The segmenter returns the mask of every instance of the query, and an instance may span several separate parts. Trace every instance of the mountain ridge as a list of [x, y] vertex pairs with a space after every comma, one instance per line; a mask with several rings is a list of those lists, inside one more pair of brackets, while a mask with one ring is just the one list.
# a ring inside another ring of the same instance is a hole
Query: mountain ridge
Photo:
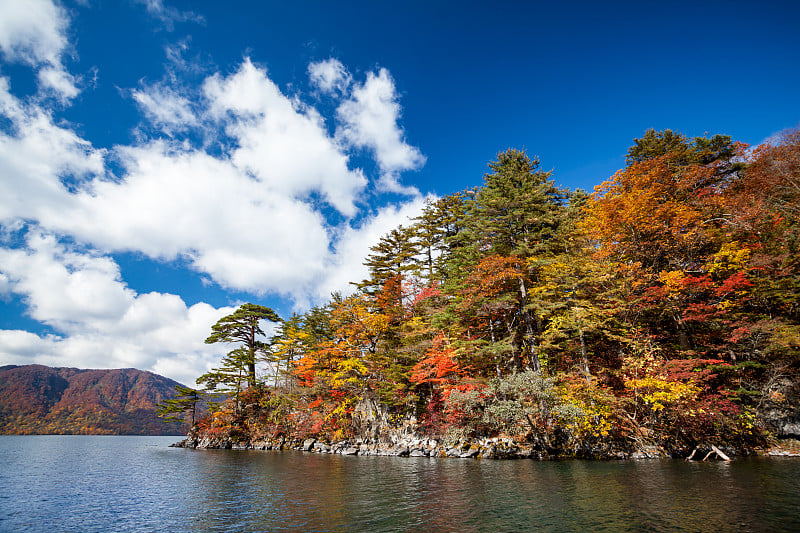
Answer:
[[117, 369], [82, 369], [70, 367], [50, 367], [42, 365], [0, 365], [0, 434], [84, 434], [107, 435], [184, 435], [188, 426], [177, 422], [166, 422], [155, 413], [159, 402], [176, 397], [175, 387], [178, 382], [151, 372], [133, 368]]

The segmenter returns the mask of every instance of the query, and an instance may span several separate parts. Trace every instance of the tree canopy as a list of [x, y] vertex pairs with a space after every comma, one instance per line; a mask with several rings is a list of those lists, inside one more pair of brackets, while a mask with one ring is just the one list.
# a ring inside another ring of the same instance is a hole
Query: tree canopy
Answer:
[[399, 417], [414, 415], [431, 436], [519, 434], [544, 447], [611, 437], [623, 441], [652, 441], [674, 450], [690, 449], [703, 440], [743, 446], [761, 443], [769, 428], [760, 416], [785, 408], [800, 395], [800, 238], [798, 234], [800, 210], [800, 133], [791, 131], [778, 142], [751, 150], [723, 135], [689, 139], [678, 132], [648, 130], [627, 152], [627, 165], [589, 193], [560, 189], [535, 158], [515, 149], [500, 152], [479, 186], [428, 203], [416, 219], [387, 233], [364, 260], [370, 275], [351, 296], [334, 295], [330, 301], [284, 323], [273, 340], [262, 339], [261, 320], [281, 321], [271, 309], [248, 304], [218, 322], [206, 342], [235, 344], [220, 368], [200, 379], [210, 385], [226, 383], [238, 394], [242, 380], [253, 390], [257, 361], [273, 365], [273, 386], [259, 389], [273, 431], [338, 438], [353, 430], [349, 421], [357, 402], [374, 398]]
[[224, 357], [222, 366], [198, 378], [198, 383], [205, 383], [208, 388], [214, 390], [221, 383], [237, 393], [241, 388], [241, 383], [244, 379], [249, 387], [255, 387], [257, 383], [256, 374], [256, 365], [259, 360], [268, 356], [270, 352], [270, 345], [266, 340], [264, 331], [260, 325], [261, 321], [281, 322], [280, 317], [268, 307], [248, 303], [240, 306], [235, 312], [220, 319], [212, 327], [212, 332], [205, 341], [206, 344], [223, 343], [237, 346]]

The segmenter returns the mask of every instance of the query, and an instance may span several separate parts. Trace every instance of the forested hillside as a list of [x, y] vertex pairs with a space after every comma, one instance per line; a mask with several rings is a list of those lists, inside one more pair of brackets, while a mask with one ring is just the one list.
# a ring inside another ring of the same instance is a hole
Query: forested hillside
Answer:
[[[333, 295], [330, 303], [281, 321], [266, 308], [251, 306], [236, 319], [218, 323], [207, 343], [223, 340], [239, 343], [219, 368], [199, 380], [210, 388], [231, 392], [234, 398], [199, 425], [199, 432], [244, 440], [267, 435], [343, 439], [355, 435], [354, 408], [366, 399], [384, 406], [394, 421], [416, 419], [420, 433], [447, 440], [503, 435], [549, 450], [576, 450], [611, 443], [624, 450], [653, 446], [684, 456], [705, 443], [745, 451], [797, 431], [800, 328], [798, 240], [800, 197], [800, 133], [790, 132], [774, 143], [750, 149], [726, 136], [688, 138], [669, 131], [649, 131], [627, 151], [627, 165], [590, 193], [561, 189], [533, 157], [514, 149], [497, 154], [480, 186], [430, 202], [419, 217], [385, 235], [365, 260], [371, 274], [352, 296]], [[279, 333], [267, 342], [257, 342], [258, 317], [280, 322]], [[257, 381], [254, 364], [266, 361], [268, 374]]]
[[186, 426], [179, 422], [166, 422], [156, 415], [156, 405], [174, 397], [177, 382], [152, 373], [133, 369], [99, 370], [84, 370], [72, 368], [54, 368], [38, 365], [0, 367], [0, 434], [79, 434], [176, 435], [186, 431]]

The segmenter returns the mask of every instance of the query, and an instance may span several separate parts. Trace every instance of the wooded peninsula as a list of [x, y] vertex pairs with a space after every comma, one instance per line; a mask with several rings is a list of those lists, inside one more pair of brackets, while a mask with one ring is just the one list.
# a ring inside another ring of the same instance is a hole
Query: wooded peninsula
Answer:
[[[560, 457], [628, 457], [637, 453], [685, 457], [752, 453], [779, 438], [800, 436], [800, 255], [800, 130], [793, 130], [754, 149], [723, 135], [689, 138], [673, 131], [649, 131], [627, 151], [626, 166], [590, 193], [561, 189], [535, 159], [514, 148], [498, 154], [479, 186], [429, 202], [419, 216], [384, 236], [364, 261], [370, 274], [350, 297], [334, 293], [329, 303], [283, 320], [269, 308], [248, 303], [215, 324], [206, 343], [233, 343], [218, 367], [197, 380], [206, 391], [227, 395], [208, 415], [196, 421], [184, 445], [195, 447], [275, 447], [301, 444], [307, 450], [356, 450], [363, 454], [401, 447], [401, 454]], [[165, 410], [181, 415], [191, 413], [200, 394], [187, 388]], [[261, 328], [264, 320], [276, 323], [276, 334], [268, 339]]]

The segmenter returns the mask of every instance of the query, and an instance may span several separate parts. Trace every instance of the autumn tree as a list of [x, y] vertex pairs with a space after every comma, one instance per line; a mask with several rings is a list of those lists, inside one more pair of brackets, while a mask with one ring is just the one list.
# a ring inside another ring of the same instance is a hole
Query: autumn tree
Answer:
[[693, 164], [708, 165], [721, 160], [726, 162], [737, 155], [737, 147], [730, 136], [716, 135], [710, 138], [704, 137], [695, 137], [692, 141], [681, 133], [670, 130], [656, 131], [650, 128], [642, 138], [634, 138], [634, 145], [628, 149], [626, 160], [628, 165], [662, 157], [668, 155], [677, 164], [683, 166]]
[[175, 386], [176, 394], [175, 398], [165, 400], [157, 406], [157, 415], [168, 421], [179, 421], [184, 422], [188, 420], [191, 428], [195, 425], [197, 410], [197, 406], [201, 399], [200, 391], [179, 384]]
[[[484, 256], [515, 257], [517, 261], [526, 264], [529, 258], [546, 256], [558, 250], [560, 230], [566, 212], [564, 204], [567, 197], [566, 192], [556, 186], [550, 178], [551, 173], [539, 170], [538, 159], [531, 159], [523, 152], [514, 149], [498, 154], [498, 160], [489, 164], [491, 171], [484, 176], [485, 185], [477, 191], [473, 201], [469, 202], [466, 222], [468, 229], [463, 233], [473, 241], [472, 253], [477, 252]], [[514, 336], [519, 336], [520, 348], [528, 358], [531, 367], [535, 372], [542, 369], [536, 346], [536, 336], [541, 330], [529, 293], [530, 285], [526, 269], [520, 269], [515, 281], [517, 293], [514, 308]], [[522, 359], [515, 355], [515, 368], [519, 370]]]
[[715, 267], [735, 256], [742, 258], [747, 253], [733, 237], [728, 199], [730, 186], [737, 178], [740, 166], [733, 158], [742, 148], [727, 137], [696, 138], [692, 141], [670, 131], [656, 132], [650, 131], [629, 150], [629, 165], [596, 189], [586, 209], [584, 228], [598, 244], [598, 256], [625, 265], [636, 296], [631, 302], [641, 322], [656, 336], [670, 331], [679, 351], [688, 352], [704, 346], [718, 351], [723, 348], [708, 335], [720, 332], [719, 326], [732, 318], [722, 316], [735, 309], [748, 285], [747, 265], [741, 264], [739, 269]]
[[428, 200], [423, 208], [422, 213], [413, 219], [414, 223], [411, 227], [421, 258], [418, 262], [417, 274], [429, 283], [444, 278], [444, 266], [447, 260], [451, 244], [462, 228], [465, 212], [465, 193], [456, 193], [439, 199], [435, 201]]
[[[350, 435], [352, 410], [362, 399], [383, 403], [393, 415], [414, 413], [430, 434], [458, 437], [503, 433], [521, 436], [545, 449], [567, 445], [573, 450], [609, 436], [660, 443], [672, 450], [696, 445], [705, 434], [721, 443], [755, 438], [760, 431], [752, 422], [752, 409], [791, 395], [790, 378], [800, 366], [800, 290], [798, 179], [800, 134], [790, 132], [779, 141], [749, 152], [726, 136], [688, 138], [677, 132], [649, 130], [629, 148], [626, 166], [590, 194], [558, 188], [536, 160], [517, 150], [506, 150], [490, 163], [483, 185], [427, 203], [418, 218], [385, 234], [364, 259], [370, 275], [350, 297], [334, 294], [329, 302], [283, 323], [269, 347], [246, 320], [222, 319], [207, 342], [234, 342], [220, 367], [200, 380], [251, 398], [255, 361], [266, 356], [272, 367], [274, 388], [260, 399], [241, 405], [269, 404], [273, 418], [286, 415], [281, 431], [338, 438]], [[243, 416], [234, 403], [231, 419]]]
[[534, 356], [524, 344], [520, 324], [521, 320], [520, 307], [519, 279], [524, 278], [527, 283], [527, 274], [525, 266], [518, 256], [490, 255], [480, 260], [462, 284], [456, 309], [466, 330], [466, 335], [458, 342], [467, 348], [468, 355], [464, 357], [473, 368], [487, 375], [490, 368], [495, 372], [498, 378], [506, 371], [512, 371], [522, 368], [524, 358]]
[[548, 363], [556, 370], [564, 370], [562, 364], [575, 362], [586, 380], [591, 383], [593, 375], [591, 365], [606, 371], [618, 366], [618, 354], [621, 347], [629, 342], [629, 326], [624, 315], [625, 287], [617, 265], [609, 261], [594, 258], [587, 249], [579, 249], [572, 253], [562, 255], [539, 267], [539, 282], [533, 292], [536, 299], [543, 302], [544, 315], [547, 320], [547, 326], [543, 335], [543, 351], [548, 354]]
[[280, 323], [277, 333], [271, 340], [271, 349], [267, 359], [273, 366], [273, 384], [276, 388], [283, 377], [284, 386], [291, 388], [293, 383], [294, 362], [300, 359], [310, 348], [311, 334], [305, 330], [301, 315], [293, 314], [290, 318]]
[[228, 353], [221, 368], [217, 369], [198, 378], [198, 383], [207, 383], [213, 390], [218, 383], [239, 381], [244, 376], [249, 387], [255, 387], [257, 383], [256, 376], [256, 363], [268, 353], [268, 344], [263, 340], [265, 333], [261, 326], [261, 321], [281, 322], [280, 318], [273, 310], [268, 307], [248, 303], [240, 306], [235, 312], [220, 319], [212, 327], [212, 334], [205, 340], [206, 344], [222, 343], [231, 344], [238, 344], [236, 348]]
[[405, 278], [407, 274], [416, 268], [418, 250], [414, 238], [413, 228], [406, 228], [401, 225], [381, 238], [378, 243], [370, 248], [371, 252], [364, 261], [364, 265], [369, 269], [370, 278], [358, 284], [359, 288], [373, 294], [381, 289], [388, 280]]

